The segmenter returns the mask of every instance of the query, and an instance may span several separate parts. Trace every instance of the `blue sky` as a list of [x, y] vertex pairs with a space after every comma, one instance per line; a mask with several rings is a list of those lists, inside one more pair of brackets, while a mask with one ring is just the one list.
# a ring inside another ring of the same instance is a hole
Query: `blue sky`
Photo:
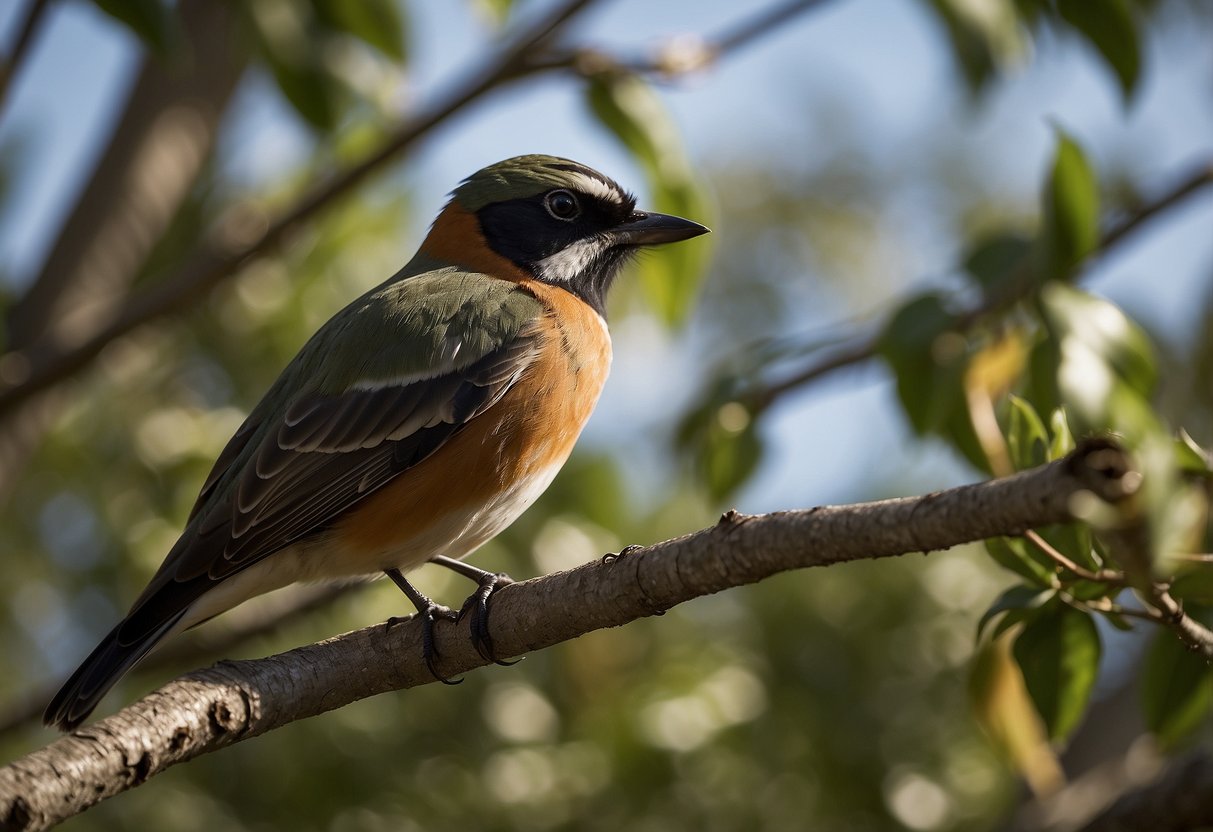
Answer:
[[[1054, 119], [1075, 135], [1101, 166], [1129, 157], [1140, 182], [1157, 182], [1213, 150], [1213, 50], [1207, 49], [1208, 32], [1167, 29], [1165, 50], [1157, 33], [1148, 44], [1142, 90], [1127, 112], [1105, 68], [1072, 42], [1037, 41], [1034, 60], [998, 87], [977, 112], [967, 104], [940, 42], [941, 30], [915, 0], [837, 0], [803, 17], [723, 65], [663, 91], [694, 159], [711, 166], [763, 155], [809, 158], [822, 151], [815, 125], [788, 106], [835, 96], [855, 103], [867, 152], [896, 164], [900, 148], [932, 130], [951, 130], [967, 150], [986, 160], [989, 187], [1031, 205], [1049, 157]], [[35, 51], [16, 84], [0, 125], [0, 148], [19, 143], [23, 160], [0, 222], [0, 271], [17, 286], [35, 269], [89, 166], [136, 58], [137, 46], [128, 34], [85, 2], [54, 3]], [[788, 402], [776, 412], [767, 431], [781, 452], [741, 501], [751, 509], [839, 500], [876, 465], [914, 464], [886, 377], [876, 370], [854, 384], [842, 378]], [[415, 239], [456, 181], [481, 165], [522, 152], [554, 152], [600, 167], [643, 193], [641, 176], [625, 154], [587, 118], [578, 90], [568, 83], [543, 82], [500, 95], [437, 132], [408, 159], [404, 176], [419, 198], [409, 237]], [[1089, 284], [1162, 332], [1189, 332], [1209, 298], [1206, 288], [1213, 264], [1213, 199], [1207, 195], [1118, 253]], [[693, 388], [696, 356], [643, 321], [628, 320], [618, 328], [616, 370], [590, 432], [590, 442], [614, 442], [636, 412], [667, 410], [671, 379], [687, 379], [679, 396]], [[474, 24], [470, 3], [411, 3], [414, 53], [411, 75], [399, 91], [403, 99], [431, 100], [485, 49], [492, 33]], [[733, 2], [616, 0], [586, 18], [578, 30], [588, 41], [635, 52], [677, 31], [715, 32], [753, 7]], [[232, 176], [254, 182], [285, 172], [306, 148], [306, 132], [266, 85], [254, 85], [244, 93], [243, 115], [224, 143]], [[902, 289], [946, 270], [956, 255], [920, 192], [895, 194], [891, 215], [903, 224], [905, 249], [897, 265]], [[23, 1], [0, 4], [0, 38], [8, 44]], [[963, 477], [963, 471], [931, 456], [943, 479]]]

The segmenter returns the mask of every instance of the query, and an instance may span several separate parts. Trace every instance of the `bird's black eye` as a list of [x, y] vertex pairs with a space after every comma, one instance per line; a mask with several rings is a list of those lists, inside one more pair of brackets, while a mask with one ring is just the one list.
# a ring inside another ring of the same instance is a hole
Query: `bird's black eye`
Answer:
[[555, 218], [564, 221], [571, 221], [580, 214], [580, 208], [576, 197], [570, 192], [566, 190], [555, 190], [545, 195], [544, 205], [549, 214]]

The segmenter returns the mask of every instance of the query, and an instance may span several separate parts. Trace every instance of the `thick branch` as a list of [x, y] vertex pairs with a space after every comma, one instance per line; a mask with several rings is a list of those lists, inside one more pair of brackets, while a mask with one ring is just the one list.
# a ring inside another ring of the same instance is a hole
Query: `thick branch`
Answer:
[[[684, 601], [757, 581], [788, 570], [939, 549], [1072, 519], [1070, 506], [1078, 493], [1092, 493], [1107, 501], [1123, 500], [1135, 482], [1123, 453], [1106, 441], [1088, 443], [1066, 459], [1006, 478], [918, 497], [752, 516], [728, 512], [716, 526], [614, 558], [505, 587], [493, 599], [492, 638], [500, 655], [515, 656], [664, 611]], [[0, 828], [23, 830], [41, 829], [144, 781], [172, 765], [376, 694], [434, 682], [421, 656], [421, 627], [415, 623], [389, 628], [377, 625], [262, 660], [223, 663], [179, 678], [122, 711], [0, 769]], [[453, 676], [485, 665], [462, 626], [443, 624], [436, 629], [440, 671]]]

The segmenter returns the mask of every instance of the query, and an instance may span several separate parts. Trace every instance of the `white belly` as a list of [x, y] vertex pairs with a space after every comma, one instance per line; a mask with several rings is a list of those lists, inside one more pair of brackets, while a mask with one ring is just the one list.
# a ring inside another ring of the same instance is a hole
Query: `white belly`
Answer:
[[232, 608], [256, 596], [298, 582], [357, 580], [381, 577], [385, 568], [397, 568], [408, 572], [438, 555], [462, 559], [501, 532], [523, 513], [550, 485], [562, 465], [553, 465], [538, 474], [519, 481], [486, 504], [448, 514], [402, 547], [378, 552], [353, 552], [324, 537], [288, 547], [236, 574], [202, 596], [173, 630], [178, 632]]

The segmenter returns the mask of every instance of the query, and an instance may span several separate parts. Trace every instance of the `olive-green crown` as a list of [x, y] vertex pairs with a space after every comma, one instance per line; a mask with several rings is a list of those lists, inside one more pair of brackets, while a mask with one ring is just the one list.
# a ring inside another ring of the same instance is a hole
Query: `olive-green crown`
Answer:
[[467, 211], [476, 212], [488, 204], [532, 196], [554, 188], [577, 186], [580, 177], [589, 177], [611, 188], [625, 198], [627, 194], [616, 182], [598, 171], [568, 159], [545, 155], [534, 154], [510, 158], [484, 168], [465, 179], [451, 194]]

